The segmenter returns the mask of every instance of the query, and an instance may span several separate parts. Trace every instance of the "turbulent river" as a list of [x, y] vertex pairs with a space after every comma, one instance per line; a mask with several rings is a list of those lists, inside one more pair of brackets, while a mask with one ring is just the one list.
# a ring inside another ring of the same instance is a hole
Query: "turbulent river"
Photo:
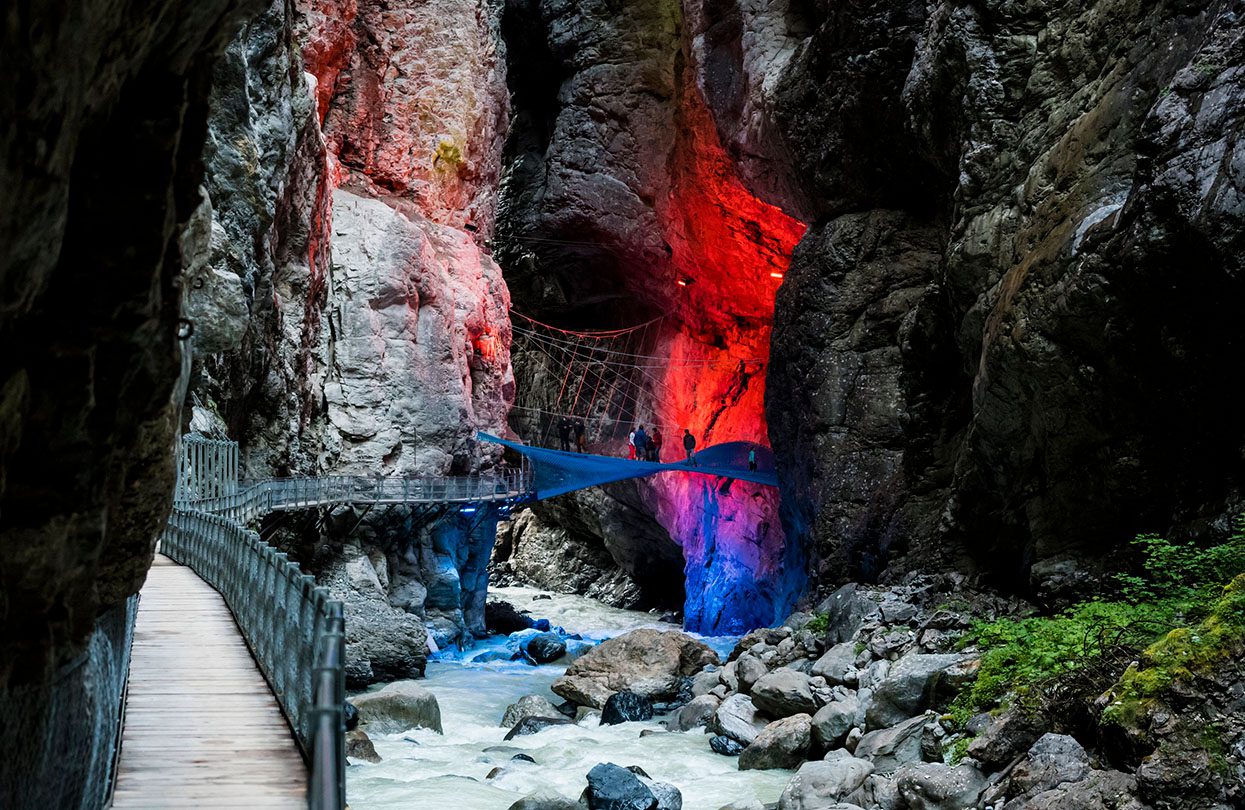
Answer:
[[[534, 666], [510, 662], [470, 663], [445, 657], [429, 664], [426, 680], [418, 682], [436, 695], [440, 705], [444, 736], [420, 728], [404, 733], [371, 737], [383, 762], [352, 765], [347, 771], [348, 799], [353, 810], [391, 810], [419, 807], [454, 810], [506, 810], [518, 799], [537, 792], [554, 792], [576, 800], [586, 785], [586, 773], [599, 762], [613, 762], [622, 766], [639, 765], [655, 780], [673, 784], [682, 791], [684, 810], [715, 810], [733, 801], [754, 798], [766, 803], [775, 802], [792, 775], [790, 771], [738, 771], [736, 759], [713, 754], [703, 729], [682, 733], [666, 733], [659, 719], [601, 727], [594, 716], [577, 725], [558, 726], [505, 742], [506, 729], [498, 725], [507, 706], [526, 694], [541, 694], [559, 704], [549, 687], [564, 671], [565, 665]], [[492, 594], [595, 642], [643, 626], [656, 626], [650, 614], [612, 609], [582, 597], [555, 595], [550, 600], [532, 601], [538, 590], [514, 587], [492, 589]], [[736, 639], [704, 638], [725, 657]], [[492, 647], [503, 647], [503, 638], [489, 640], [467, 653], [467, 658]], [[511, 761], [516, 753], [526, 753], [537, 762]], [[645, 728], [661, 732], [640, 738]], [[486, 776], [499, 766], [502, 770], [489, 780]]]

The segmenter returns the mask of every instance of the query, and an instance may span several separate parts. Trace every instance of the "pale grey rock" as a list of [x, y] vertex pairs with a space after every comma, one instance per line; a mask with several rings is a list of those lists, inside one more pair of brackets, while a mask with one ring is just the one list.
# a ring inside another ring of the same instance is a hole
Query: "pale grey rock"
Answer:
[[558, 718], [564, 715], [545, 697], [538, 695], [526, 695], [507, 707], [500, 722], [500, 727], [509, 729], [527, 717], [549, 717]]
[[954, 767], [941, 763], [910, 763], [901, 767], [895, 774], [895, 782], [901, 806], [909, 810], [960, 810], [976, 806], [978, 799], [986, 785], [986, 777], [975, 768], [965, 763]]
[[779, 810], [828, 810], [835, 807], [844, 807], [842, 803], [854, 794], [873, 770], [873, 765], [866, 761], [848, 756], [821, 761], [814, 761], [803, 764], [784, 790], [779, 800]]
[[679, 709], [667, 723], [671, 731], [685, 731], [706, 726], [712, 721], [714, 715], [721, 704], [721, 700], [712, 695], [705, 694], [697, 697]]
[[811, 674], [825, 678], [829, 684], [845, 684], [845, 674], [855, 671], [857, 654], [855, 650], [856, 646], [853, 642], [845, 642], [832, 647], [814, 663]]
[[739, 756], [739, 770], [784, 769], [794, 768], [806, 760], [812, 743], [812, 718], [807, 714], [797, 714], [772, 722], [764, 728]]
[[554, 682], [552, 690], [561, 697], [576, 703], [601, 708], [612, 693], [622, 691], [635, 692], [656, 702], [674, 700], [685, 680], [709, 664], [719, 663], [716, 653], [705, 644], [681, 632], [639, 629], [605, 641], [574, 661], [563, 676]]
[[922, 761], [922, 740], [925, 727], [930, 719], [924, 715], [910, 719], [890, 728], [872, 731], [864, 734], [855, 747], [854, 755], [872, 762], [879, 774], [889, 774], [895, 772], [904, 764]]
[[354, 696], [350, 700], [358, 710], [361, 725], [371, 733], [398, 733], [416, 728], [425, 728], [441, 733], [442, 729], [439, 705], [434, 694], [410, 681], [399, 681], [386, 685], [379, 690]]
[[1026, 794], [1031, 795], [1055, 788], [1064, 783], [1078, 782], [1086, 777], [1092, 769], [1087, 752], [1075, 739], [1067, 735], [1048, 733], [1038, 739], [1019, 763], [1011, 770], [1009, 791], [1014, 795]]
[[814, 736], [819, 745], [827, 749], [835, 748], [843, 743], [848, 733], [855, 725], [860, 708], [859, 702], [853, 694], [831, 702], [819, 709], [813, 717]]
[[716, 711], [709, 726], [711, 732], [728, 737], [744, 745], [752, 743], [760, 732], [767, 724], [766, 720], [758, 716], [756, 708], [748, 696], [741, 694], [734, 694], [727, 698]]
[[750, 693], [753, 703], [759, 710], [773, 718], [781, 718], [799, 714], [811, 714], [817, 710], [817, 705], [813, 697], [808, 676], [795, 670], [784, 667], [775, 670], [757, 679], [751, 688]]
[[939, 696], [950, 700], [965, 680], [953, 670], [965, 660], [964, 656], [956, 654], [937, 655], [909, 653], [894, 663], [886, 674], [874, 687], [873, 696], [866, 715], [867, 727], [872, 729], [889, 727], [935, 706]]
[[550, 791], [541, 791], [524, 797], [513, 803], [507, 810], [580, 810], [580, 805], [576, 801]]
[[767, 653], [763, 645], [758, 645], [751, 651], [741, 656], [735, 663], [735, 674], [738, 680], [738, 691], [744, 694], [749, 694], [755, 683], [770, 671], [761, 658]]

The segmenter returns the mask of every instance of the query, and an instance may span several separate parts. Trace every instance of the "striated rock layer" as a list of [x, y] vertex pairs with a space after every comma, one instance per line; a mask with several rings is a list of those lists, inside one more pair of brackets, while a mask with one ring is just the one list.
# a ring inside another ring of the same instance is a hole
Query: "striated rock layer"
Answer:
[[1139, 530], [1228, 527], [1220, 516], [1238, 504], [1245, 426], [1238, 407], [1241, 380], [1229, 371], [1243, 339], [1233, 325], [1245, 299], [1241, 270], [1242, 24], [1236, 4], [1113, 1], [1087, 3], [852, 3], [819, 20], [772, 84], [771, 111], [795, 165], [803, 198], [816, 206], [817, 223], [799, 245], [778, 300], [767, 410], [783, 483], [785, 524], [814, 551], [819, 578], [875, 577], [933, 565], [965, 567], [1056, 601], [1080, 589], [1104, 554]]

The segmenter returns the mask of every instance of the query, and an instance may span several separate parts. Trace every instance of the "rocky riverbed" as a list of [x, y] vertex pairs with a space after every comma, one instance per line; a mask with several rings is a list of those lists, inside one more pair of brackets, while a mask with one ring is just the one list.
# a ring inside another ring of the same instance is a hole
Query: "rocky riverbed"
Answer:
[[[631, 807], [641, 810], [855, 810], [916, 810], [1100, 808], [1141, 810], [1135, 775], [1113, 770], [1071, 736], [1052, 733], [1017, 714], [979, 715], [962, 727], [944, 713], [959, 688], [976, 676], [977, 651], [959, 643], [972, 617], [996, 617], [1027, 612], [1026, 603], [966, 589], [958, 576], [920, 576], [890, 587], [844, 586], [807, 613], [796, 613], [778, 628], [757, 630], [740, 639], [692, 637], [646, 614], [608, 608], [585, 598], [510, 588], [497, 595], [584, 636], [585, 644], [555, 663], [537, 666], [521, 661], [489, 660], [491, 651], [506, 658], [508, 637], [498, 635], [477, 649], [430, 662], [427, 680], [388, 686], [356, 699], [376, 756], [364, 744], [353, 749], [349, 785], [352, 807], [403, 808], [412, 801], [477, 810], [560, 810]], [[407, 693], [408, 729], [394, 724], [392, 710], [372, 708], [393, 691]]]

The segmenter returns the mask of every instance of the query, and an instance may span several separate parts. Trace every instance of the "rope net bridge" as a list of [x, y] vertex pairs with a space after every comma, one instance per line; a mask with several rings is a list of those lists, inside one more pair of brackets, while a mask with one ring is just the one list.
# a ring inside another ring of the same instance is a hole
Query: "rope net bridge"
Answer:
[[[512, 421], [526, 441], [533, 445], [588, 450], [604, 455], [619, 448], [638, 424], [662, 429], [666, 457], [682, 456], [680, 437], [684, 425], [662, 424], [656, 404], [679, 401], [668, 380], [673, 376], [721, 373], [757, 374], [765, 370], [765, 358], [722, 359], [671, 358], [658, 351], [665, 316], [625, 329], [584, 331], [564, 329], [549, 325], [512, 310], [513, 356], [525, 356], [529, 384], [520, 388], [529, 393], [512, 407]], [[585, 437], [580, 449], [579, 436]]]
[[526, 445], [479, 432], [480, 440], [511, 448], [532, 462], [532, 499], [541, 500], [599, 485], [670, 472], [682, 472], [750, 482], [766, 486], [777, 487], [778, 483], [773, 453], [764, 446], [748, 442], [732, 442], [715, 445], [695, 452], [693, 461], [667, 463], [625, 459], [611, 456], [563, 451]]

